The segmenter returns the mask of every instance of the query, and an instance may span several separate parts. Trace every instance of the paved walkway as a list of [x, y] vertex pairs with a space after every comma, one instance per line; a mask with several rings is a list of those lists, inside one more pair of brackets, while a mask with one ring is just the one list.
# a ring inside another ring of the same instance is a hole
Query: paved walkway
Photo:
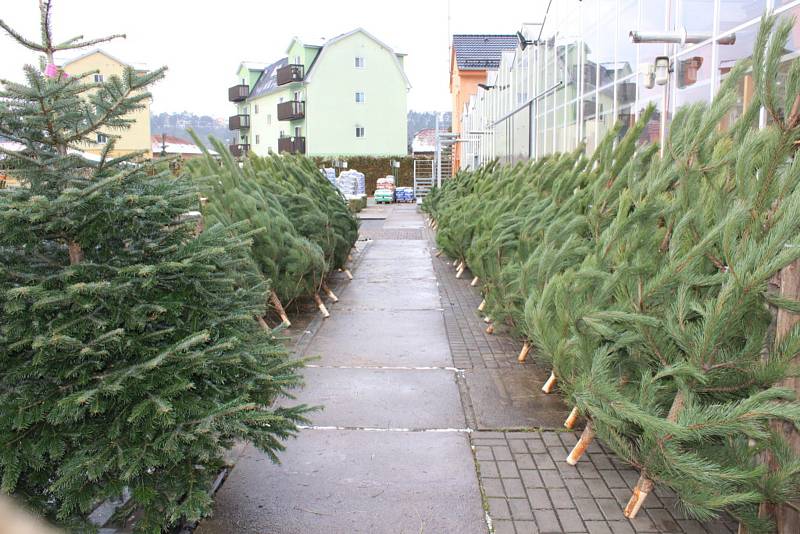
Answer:
[[675, 510], [670, 494], [657, 489], [635, 521], [625, 520], [621, 512], [638, 474], [595, 443], [576, 468], [563, 462], [577, 436], [559, 430], [568, 410], [555, 395], [545, 396], [539, 390], [548, 373], [533, 363], [517, 364], [518, 343], [505, 335], [488, 335], [477, 311], [480, 294], [469, 286], [469, 274], [459, 281], [445, 259], [433, 257], [435, 244], [414, 205], [368, 208], [363, 222], [353, 281], [342, 286], [330, 317], [307, 339], [299, 335], [303, 354], [320, 356], [304, 372], [307, 385], [297, 400], [326, 407], [312, 416], [313, 424], [288, 443], [278, 466], [250, 445], [242, 445], [232, 453], [237, 464], [216, 497], [215, 514], [198, 527], [201, 534], [236, 533], [487, 533], [490, 528], [496, 533], [733, 533], [736, 526], [722, 521], [706, 525], [687, 519]]

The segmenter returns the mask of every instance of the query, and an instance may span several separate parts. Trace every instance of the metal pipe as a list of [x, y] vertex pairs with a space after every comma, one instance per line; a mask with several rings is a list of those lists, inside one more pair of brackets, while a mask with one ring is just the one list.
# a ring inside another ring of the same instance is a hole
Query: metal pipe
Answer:
[[[629, 34], [631, 41], [635, 44], [646, 44], [650, 43], [661, 44], [697, 44], [711, 39], [713, 35], [707, 34], [690, 34], [685, 31], [668, 32], [644, 31], [632, 30]], [[736, 43], [736, 34], [731, 34], [718, 38], [716, 42], [723, 45], [731, 45]]]

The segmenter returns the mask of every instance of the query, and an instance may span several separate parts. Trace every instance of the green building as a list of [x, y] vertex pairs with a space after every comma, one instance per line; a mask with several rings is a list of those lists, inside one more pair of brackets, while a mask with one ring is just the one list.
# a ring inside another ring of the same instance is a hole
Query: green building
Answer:
[[286, 56], [270, 64], [241, 63], [237, 71], [237, 84], [229, 89], [229, 100], [236, 105], [236, 114], [229, 118], [229, 127], [235, 133], [231, 151], [235, 156], [252, 151], [260, 156], [275, 152], [303, 153], [313, 156], [348, 156], [353, 155], [386, 156], [407, 154], [407, 95], [410, 85], [404, 71], [404, 54], [395, 53], [390, 47], [359, 27], [318, 45], [305, 44], [295, 37], [286, 49]]

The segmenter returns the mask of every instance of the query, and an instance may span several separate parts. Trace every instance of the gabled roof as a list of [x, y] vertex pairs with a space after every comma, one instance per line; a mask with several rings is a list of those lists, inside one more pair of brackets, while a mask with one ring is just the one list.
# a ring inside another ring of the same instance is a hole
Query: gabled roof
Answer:
[[496, 69], [499, 67], [502, 51], [515, 50], [519, 43], [517, 36], [512, 34], [454, 34], [453, 39], [453, 48], [457, 65], [460, 70], [479, 70]]
[[73, 58], [65, 60], [59, 62], [62, 68], [94, 54], [98, 53], [122, 65], [133, 68], [138, 71], [143, 71], [148, 69], [144, 64], [133, 64], [122, 60], [99, 48], [97, 48]]
[[270, 64], [266, 62], [242, 61], [236, 71], [237, 76], [243, 67], [249, 70], [253, 70], [260, 71], [267, 67]]
[[248, 98], [250, 99], [266, 95], [278, 88], [276, 77], [276, 72], [278, 68], [288, 64], [288, 58], [285, 57], [265, 67], [264, 69], [251, 91]]
[[322, 59], [328, 49], [333, 45], [357, 33], [362, 33], [370, 39], [389, 52], [393, 61], [400, 72], [402, 77], [406, 84], [407, 89], [412, 87], [396, 54], [392, 48], [362, 28], [359, 27], [353, 30], [335, 37], [325, 42], [311, 65], [307, 70], [305, 80], [310, 81], [313, 76], [314, 71], [313, 66]]

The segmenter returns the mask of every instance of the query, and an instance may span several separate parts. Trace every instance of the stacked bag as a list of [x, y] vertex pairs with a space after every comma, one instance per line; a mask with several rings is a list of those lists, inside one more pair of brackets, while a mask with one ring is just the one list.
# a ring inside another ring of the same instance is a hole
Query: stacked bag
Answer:
[[376, 183], [376, 189], [374, 197], [377, 203], [390, 203], [395, 201], [395, 189], [396, 189], [394, 176], [388, 175], [386, 177], [378, 179]]
[[414, 187], [398, 187], [396, 190], [396, 202], [413, 202], [415, 198], [414, 191]]
[[[774, 531], [774, 526], [759, 510], [761, 503], [783, 504], [800, 496], [800, 459], [783, 434], [773, 431], [774, 420], [796, 428], [800, 423], [800, 402], [779, 383], [796, 373], [790, 362], [800, 351], [800, 328], [794, 327], [782, 336], [773, 336], [771, 309], [800, 313], [800, 302], [775, 294], [769, 282], [784, 268], [800, 258], [800, 162], [794, 145], [800, 138], [800, 64], [795, 60], [787, 77], [780, 77], [782, 47], [792, 31], [792, 21], [765, 17], [751, 61], [740, 63], [728, 74], [712, 104], [695, 103], [677, 111], [661, 158], [658, 146], [637, 143], [654, 109], [646, 110], [636, 125], [622, 137], [618, 125], [590, 156], [580, 149], [507, 168], [494, 164], [458, 176], [427, 196], [423, 207], [438, 224], [437, 245], [451, 257], [466, 262], [483, 283], [484, 309], [494, 323], [503, 323], [533, 346], [539, 361], [549, 364], [562, 395], [586, 421], [585, 431], [567, 461], [574, 464], [595, 436], [641, 472], [624, 514], [634, 518], [656, 483], [674, 489], [682, 509], [702, 521], [730, 512], [750, 533]], [[724, 128], [737, 101], [737, 84], [751, 74], [757, 94], [742, 115]], [[758, 129], [761, 105], [771, 119], [767, 127]]]

